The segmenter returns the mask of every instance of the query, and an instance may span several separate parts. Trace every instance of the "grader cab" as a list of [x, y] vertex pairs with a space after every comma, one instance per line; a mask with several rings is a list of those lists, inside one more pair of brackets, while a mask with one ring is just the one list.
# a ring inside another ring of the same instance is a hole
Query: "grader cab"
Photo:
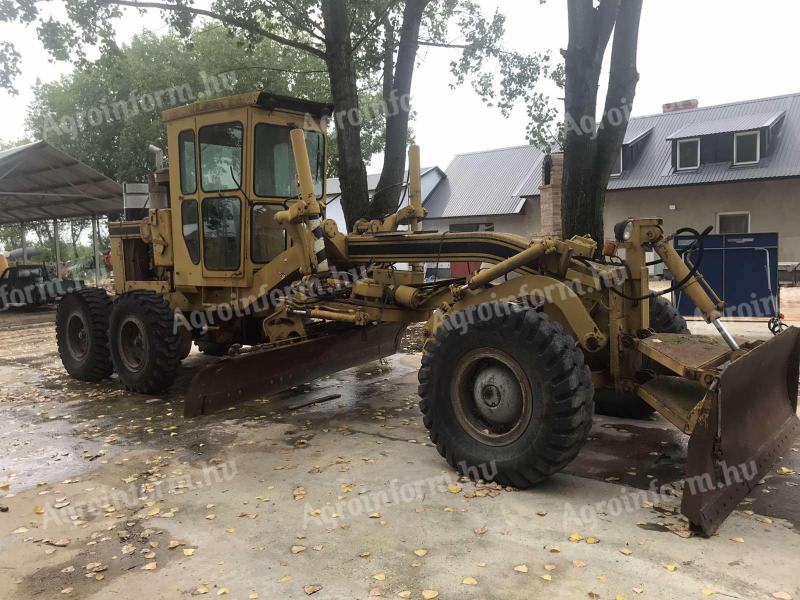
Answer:
[[[494, 472], [499, 483], [526, 488], [563, 469], [577, 456], [591, 428], [594, 408], [621, 416], [642, 416], [657, 411], [690, 436], [683, 510], [691, 523], [710, 535], [786, 449], [800, 429], [796, 414], [800, 331], [792, 327], [768, 342], [743, 343], [730, 336], [720, 319], [725, 306], [702, 279], [698, 267], [681, 259], [656, 218], [629, 219], [619, 224], [600, 258], [592, 238], [527, 240], [510, 234], [423, 231], [419, 150], [410, 148], [409, 204], [382, 219], [356, 221], [351, 233], [340, 232], [334, 221], [325, 219], [325, 132], [330, 106], [262, 93], [196, 103], [167, 111], [169, 170], [155, 177], [168, 201], [150, 210], [147, 220], [110, 223], [116, 292], [113, 298], [100, 289], [84, 289], [68, 295], [59, 306], [56, 325], [59, 351], [66, 370], [77, 379], [96, 381], [116, 373], [126, 389], [155, 394], [167, 389], [194, 343], [202, 352], [225, 357], [197, 373], [186, 396], [185, 416], [206, 414], [257, 395], [267, 396], [330, 373], [393, 354], [408, 323], [424, 322], [426, 340], [418, 382], [423, 420], [440, 454], [461, 473]], [[705, 317], [719, 329], [720, 337], [692, 336], [669, 302], [650, 292], [645, 254], [655, 252]], [[440, 261], [482, 262], [492, 265], [467, 278], [425, 281], [421, 264]], [[700, 260], [704, 233], [693, 231]]]

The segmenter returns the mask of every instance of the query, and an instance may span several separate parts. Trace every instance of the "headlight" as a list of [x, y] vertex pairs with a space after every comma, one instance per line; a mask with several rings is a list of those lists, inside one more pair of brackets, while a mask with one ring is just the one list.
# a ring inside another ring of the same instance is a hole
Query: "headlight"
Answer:
[[614, 232], [616, 240], [620, 242], [629, 241], [632, 237], [634, 228], [634, 224], [633, 220], [629, 220], [623, 221], [616, 224], [614, 228]]
[[623, 240], [628, 242], [631, 238], [633, 234], [634, 227], [634, 223], [630, 220], [626, 225], [623, 232]]

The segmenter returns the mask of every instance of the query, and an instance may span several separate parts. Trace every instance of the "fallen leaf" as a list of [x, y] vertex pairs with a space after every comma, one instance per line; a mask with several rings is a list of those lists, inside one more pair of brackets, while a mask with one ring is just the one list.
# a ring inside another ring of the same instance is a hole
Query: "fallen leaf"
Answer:
[[285, 575], [283, 576], [277, 580], [277, 583], [281, 583], [281, 584], [290, 582], [293, 578], [291, 575]]
[[194, 555], [196, 549], [186, 548], [184, 549], [183, 550], [183, 555], [187, 557], [190, 557]]
[[411, 598], [412, 593], [410, 592], [412, 591], [405, 590], [407, 591], [402, 591], [397, 594], [398, 597], [405, 599]]
[[629, 556], [633, 554], [633, 551], [628, 548], [623, 548], [619, 550], [620, 553], [624, 555]]
[[294, 554], [298, 554], [306, 550], [306, 546], [297, 545], [295, 545], [291, 547], [291, 553]]
[[637, 594], [642, 594], [644, 591], [644, 589], [640, 587], [635, 587], [631, 589]]
[[787, 467], [782, 467], [777, 470], [778, 475], [791, 475], [796, 474], [794, 470]]
[[462, 491], [462, 487], [457, 483], [452, 483], [448, 485], [448, 491], [453, 494], [457, 494]]
[[474, 528], [473, 530], [476, 535], [482, 535], [488, 532], [488, 528], [484, 527], [477, 527], [479, 528]]
[[544, 569], [549, 572], [554, 570], [558, 567], [555, 566], [557, 565], [548, 564], [544, 565]]
[[597, 544], [601, 541], [599, 539], [591, 536], [590, 536], [586, 538], [586, 543], [589, 544]]
[[429, 550], [425, 549], [418, 549], [414, 551], [414, 554], [419, 557], [423, 557], [427, 555]]
[[40, 515], [45, 513], [44, 507], [40, 506], [35, 506], [33, 512]]
[[369, 518], [376, 519], [377, 519], [381, 518], [381, 514], [378, 512], [374, 512], [369, 515]]
[[154, 570], [158, 567], [156, 562], [151, 562], [146, 564], [142, 567], [142, 570]]
[[587, 564], [586, 562], [579, 560], [573, 560], [572, 563], [573, 567], [580, 568], [584, 568]]
[[786, 592], [782, 591], [780, 591], [772, 594], [772, 596], [778, 600], [792, 600], [792, 599], [791, 595]]
[[478, 585], [478, 581], [475, 578], [471, 577], [467, 577], [462, 580], [462, 584], [467, 585], [473, 586]]
[[422, 596], [424, 600], [432, 600], [438, 597], [439, 595], [438, 591], [432, 590], [423, 590], [422, 592]]
[[369, 596], [372, 597], [378, 597], [383, 596], [383, 591], [379, 588], [375, 587], [377, 588], [372, 588], [369, 592]]
[[203, 585], [204, 586], [200, 586], [194, 590], [195, 591], [191, 593], [194, 595], [203, 595], [208, 593], [209, 591], [207, 587]]
[[701, 591], [702, 595], [708, 597], [714, 595], [716, 592], [714, 590], [707, 588], [702, 588]]
[[229, 592], [228, 588], [224, 587], [221, 587], [217, 592], [217, 594], [218, 596], [227, 595]]
[[248, 595], [248, 600], [256, 600], [259, 598], [259, 594], [254, 592], [253, 592]]
[[733, 537], [735, 538], [731, 538], [731, 541], [738, 543], [743, 543], [745, 542], [744, 538], [740, 537]]
[[373, 574], [373, 579], [377, 580], [378, 581], [385, 581], [386, 577], [385, 573], [382, 572], [374, 575]]
[[678, 569], [677, 565], [673, 564], [665, 564], [664, 567], [667, 571], [672, 572], [676, 571]]
[[307, 585], [303, 587], [304, 592], [308, 595], [311, 595], [321, 590], [323, 586], [316, 584], [310, 584], [312, 585]]
[[544, 511], [540, 511], [536, 513], [538, 516], [543, 517], [547, 515], [548, 513]]
[[583, 540], [584, 538], [581, 534], [577, 533], [574, 533], [569, 536], [569, 541], [574, 542], [579, 542]]
[[213, 514], [209, 514], [204, 517], [208, 520], [212, 520], [216, 519], [216, 515], [212, 513]]
[[759, 515], [755, 517], [755, 521], [756, 520], [762, 523], [768, 524], [772, 524], [773, 522], [774, 521], [770, 518], [763, 516]]
[[549, 573], [547, 574], [540, 575], [540, 577], [546, 581], [552, 581], [552, 577]]
[[364, 558], [366, 558], [370, 556], [370, 552], [366, 551], [362, 551], [364, 552], [359, 553], [359, 557]]
[[514, 570], [521, 573], [528, 573], [528, 566], [525, 564], [521, 564], [514, 567]]
[[64, 595], [70, 594], [73, 590], [73, 588], [72, 587], [68, 587], [61, 590], [61, 594], [66, 594]]

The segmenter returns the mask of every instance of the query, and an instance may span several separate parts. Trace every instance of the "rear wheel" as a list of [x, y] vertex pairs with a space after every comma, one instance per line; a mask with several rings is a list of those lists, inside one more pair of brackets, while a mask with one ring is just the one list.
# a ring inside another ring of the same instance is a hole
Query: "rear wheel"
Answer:
[[108, 328], [112, 302], [105, 290], [96, 288], [83, 288], [66, 294], [58, 304], [56, 316], [56, 333], [59, 356], [67, 372], [75, 379], [94, 382], [110, 377], [113, 372], [113, 366], [109, 353]]
[[[598, 414], [622, 418], [639, 419], [646, 419], [654, 413], [655, 409], [634, 394], [620, 394], [612, 387], [605, 387], [595, 391], [595, 406]], [[685, 320], [679, 313], [673, 304], [663, 296], [651, 298], [649, 311], [651, 328], [657, 333], [691, 334]], [[646, 359], [644, 367], [660, 374], [669, 374], [666, 369]]]
[[151, 394], [165, 391], [173, 381], [180, 364], [181, 339], [175, 328], [173, 310], [161, 295], [149, 291], [133, 291], [123, 295], [115, 302], [110, 321], [110, 343], [112, 359], [120, 379], [128, 390]]
[[420, 405], [431, 439], [447, 462], [463, 474], [521, 488], [528, 487], [561, 470], [576, 457], [591, 427], [593, 407], [590, 373], [573, 338], [546, 315], [514, 305], [491, 303], [448, 317], [425, 347], [419, 378]]

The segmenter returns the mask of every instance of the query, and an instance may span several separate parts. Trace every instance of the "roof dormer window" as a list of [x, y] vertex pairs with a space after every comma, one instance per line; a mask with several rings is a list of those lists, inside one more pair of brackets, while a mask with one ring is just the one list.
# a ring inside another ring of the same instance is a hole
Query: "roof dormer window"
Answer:
[[623, 153], [624, 147], [621, 147], [617, 156], [616, 157], [612, 167], [611, 173], [611, 177], [618, 177], [622, 174], [623, 170]]
[[739, 166], [759, 164], [760, 158], [761, 135], [760, 131], [751, 131], [749, 132], [736, 133], [734, 139], [734, 165]]
[[677, 170], [681, 171], [698, 169], [700, 165], [700, 146], [701, 142], [700, 138], [692, 138], [694, 139], [677, 140]]

